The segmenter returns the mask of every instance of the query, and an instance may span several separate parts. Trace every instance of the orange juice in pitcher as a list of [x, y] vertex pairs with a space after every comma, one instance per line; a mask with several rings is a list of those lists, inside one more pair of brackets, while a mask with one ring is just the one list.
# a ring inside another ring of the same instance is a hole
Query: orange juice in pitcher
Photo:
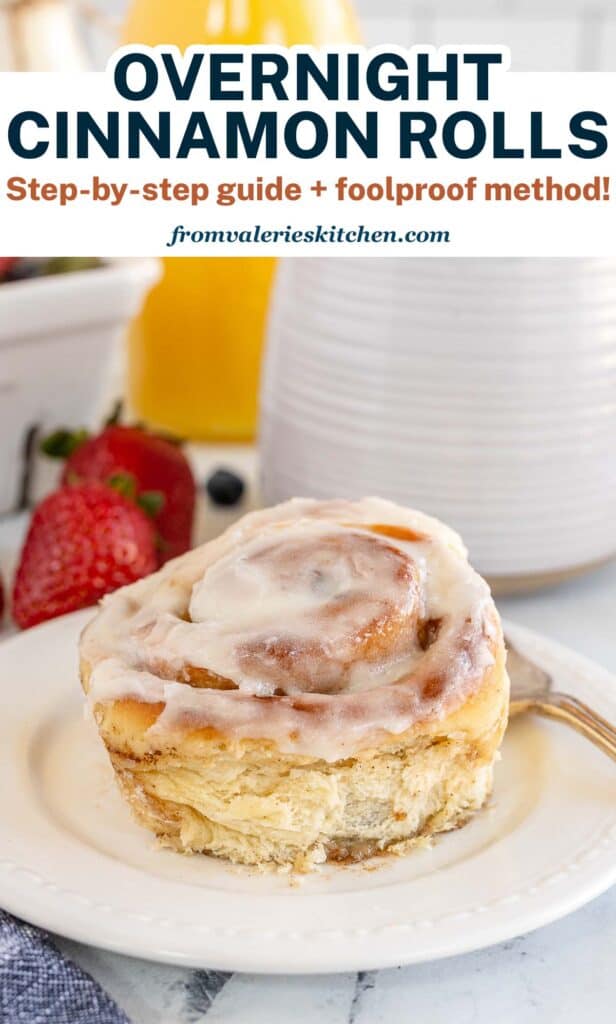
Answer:
[[[241, 441], [254, 436], [261, 351], [275, 260], [268, 258], [166, 258], [164, 278], [148, 299], [142, 315], [132, 329], [129, 345], [129, 400], [136, 414], [155, 425], [193, 439]], [[133, 0], [123, 35], [123, 43], [174, 44], [183, 49], [192, 44], [333, 44], [358, 41], [358, 30], [349, 0]]]

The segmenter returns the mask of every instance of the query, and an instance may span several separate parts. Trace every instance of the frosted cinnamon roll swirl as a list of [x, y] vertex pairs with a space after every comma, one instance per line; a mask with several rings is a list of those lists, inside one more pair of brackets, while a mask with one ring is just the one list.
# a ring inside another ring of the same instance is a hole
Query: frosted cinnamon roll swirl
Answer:
[[491, 788], [493, 765], [506, 724], [508, 689], [501, 627], [487, 585], [470, 567], [460, 537], [434, 519], [372, 497], [358, 502], [297, 500], [246, 517], [217, 540], [166, 565], [160, 572], [108, 597], [80, 641], [82, 681], [122, 789], [138, 818], [166, 844], [187, 852], [207, 852], [246, 864], [277, 863], [303, 869], [325, 860], [357, 860], [385, 850], [403, 852], [415, 839], [458, 826], [484, 802]]

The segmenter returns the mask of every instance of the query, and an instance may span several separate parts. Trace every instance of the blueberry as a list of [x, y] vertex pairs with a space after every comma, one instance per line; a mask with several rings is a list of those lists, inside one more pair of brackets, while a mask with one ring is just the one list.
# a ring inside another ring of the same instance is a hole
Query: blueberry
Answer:
[[245, 490], [245, 485], [243, 480], [235, 473], [223, 468], [216, 470], [208, 480], [206, 484], [206, 490], [211, 499], [215, 504], [225, 506], [232, 506], [238, 503], [241, 499]]

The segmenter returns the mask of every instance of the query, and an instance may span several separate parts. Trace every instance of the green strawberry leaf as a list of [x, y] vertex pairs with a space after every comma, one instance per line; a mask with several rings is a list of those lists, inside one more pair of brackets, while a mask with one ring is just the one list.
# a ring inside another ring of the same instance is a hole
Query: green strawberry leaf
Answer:
[[107, 482], [110, 487], [118, 493], [130, 500], [135, 500], [137, 493], [137, 486], [135, 478], [131, 473], [121, 472], [113, 475], [109, 478]]
[[161, 510], [165, 501], [165, 497], [163, 493], [159, 491], [149, 491], [140, 493], [137, 499], [137, 503], [150, 518], [155, 518]]
[[80, 429], [73, 431], [64, 428], [60, 428], [42, 440], [40, 444], [40, 448], [41, 452], [53, 458], [66, 459], [89, 438], [89, 433], [84, 429]]

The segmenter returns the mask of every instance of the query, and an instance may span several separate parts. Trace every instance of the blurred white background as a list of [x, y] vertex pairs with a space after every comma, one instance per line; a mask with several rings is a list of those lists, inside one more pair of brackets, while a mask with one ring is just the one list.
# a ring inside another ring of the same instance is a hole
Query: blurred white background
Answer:
[[[521, 70], [616, 70], [616, 6], [613, 0], [484, 0], [355, 0], [355, 5], [362, 18], [367, 41], [372, 44], [395, 41], [403, 46], [415, 42], [440, 44], [449, 43], [505, 43], [513, 48], [514, 67]], [[128, 0], [85, 0], [91, 9], [98, 8], [111, 18], [120, 20]], [[110, 47], [103, 35], [93, 37], [97, 63], [103, 61]]]

